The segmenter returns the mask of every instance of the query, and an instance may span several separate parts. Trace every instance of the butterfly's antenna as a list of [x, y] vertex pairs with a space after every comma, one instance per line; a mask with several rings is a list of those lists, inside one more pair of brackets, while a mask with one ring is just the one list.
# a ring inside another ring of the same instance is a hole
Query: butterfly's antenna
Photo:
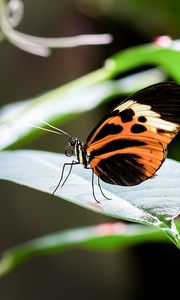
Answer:
[[[51, 128], [55, 129], [57, 134], [57, 131], [62, 134], [67, 135], [65, 136], [71, 137], [71, 135], [60, 129], [46, 122], [41, 119], [39, 119], [42, 123], [50, 127]], [[50, 131], [49, 128], [48, 131]], [[45, 130], [47, 130], [46, 128]]]
[[57, 131], [53, 130], [52, 130], [38, 126], [32, 124], [28, 124], [28, 126], [39, 129], [49, 132], [54, 133], [59, 135], [63, 134]]
[[[69, 137], [69, 138], [73, 137], [71, 135], [60, 129], [55, 127], [55, 126], [52, 125], [40, 119], [37, 119], [40, 121], [44, 124], [50, 127], [51, 128], [53, 128], [51, 129], [46, 128], [42, 127], [38, 126], [39, 125], [27, 124], [27, 125], [31, 127], [43, 130], [49, 132], [54, 133], [59, 135], [63, 134]], [[54, 129], [55, 130], [51, 130], [53, 129]]]

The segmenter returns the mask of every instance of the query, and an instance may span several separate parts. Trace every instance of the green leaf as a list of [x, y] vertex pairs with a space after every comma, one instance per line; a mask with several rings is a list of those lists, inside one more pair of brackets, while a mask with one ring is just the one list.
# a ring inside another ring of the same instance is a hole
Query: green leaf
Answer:
[[[131, 48], [120, 52], [107, 60], [102, 68], [63, 86], [55, 89], [24, 103], [18, 103], [18, 110], [14, 104], [14, 110], [11, 109], [11, 114], [8, 113], [8, 118], [6, 118], [8, 107], [5, 107], [0, 113], [0, 149], [14, 147], [28, 139], [37, 136], [38, 130], [29, 126], [31, 124], [38, 125], [42, 125], [38, 119], [40, 118], [47, 122], [54, 124], [61, 123], [70, 119], [78, 114], [94, 108], [105, 100], [108, 100], [115, 96], [125, 94], [131, 93], [148, 85], [159, 82], [165, 79], [164, 73], [159, 70], [153, 70], [147, 71], [145, 78], [143, 73], [136, 74], [132, 77], [123, 78], [113, 82], [112, 77], [121, 75], [125, 72], [132, 70], [137, 67], [150, 64], [160, 66], [167, 75], [180, 82], [180, 52], [173, 49], [173, 43], [171, 48], [162, 48], [149, 44]], [[7, 112], [4, 117], [4, 109]]]
[[133, 75], [114, 81], [107, 81], [87, 87], [84, 87], [91, 81], [90, 77], [95, 77], [97, 81], [104, 76], [104, 72], [96, 72], [84, 78], [78, 80], [55, 90], [51, 91], [33, 99], [19, 102], [4, 106], [0, 112], [0, 150], [21, 144], [28, 139], [41, 134], [40, 130], [31, 127], [30, 125], [36, 125], [41, 126], [43, 125], [39, 118], [45, 121], [51, 122], [53, 124], [59, 124], [72, 118], [78, 114], [92, 109], [101, 104], [102, 102], [120, 94], [126, 94], [142, 88], [146, 85], [149, 85], [161, 81], [165, 79], [163, 72], [157, 69], [153, 69]]
[[[3, 253], [0, 262], [0, 277], [5, 275], [14, 269], [18, 265], [24, 262], [33, 256], [40, 254], [49, 254], [68, 249], [69, 248], [82, 248], [92, 250], [111, 251], [135, 245], [146, 242], [168, 242], [166, 235], [164, 235], [162, 231], [157, 229], [157, 228], [139, 225], [133, 225], [117, 222], [113, 223], [98, 224], [100, 225], [65, 230], [46, 235], [9, 249]], [[180, 222], [176, 224], [180, 229]]]
[[[176, 246], [180, 248], [180, 238], [173, 221], [175, 217], [179, 214], [180, 208], [180, 163], [167, 159], [166, 161], [158, 172], [158, 176], [143, 183], [137, 186], [129, 187], [116, 186], [108, 184], [102, 183], [102, 187], [106, 195], [113, 200], [108, 200], [103, 197], [95, 184], [96, 193], [96, 197], [100, 200], [100, 204], [96, 203], [93, 197], [91, 187], [91, 170], [84, 169], [81, 165], [74, 166], [72, 173], [65, 185], [57, 190], [56, 196], [60, 197], [75, 204], [102, 214], [121, 219], [148, 225], [153, 225], [164, 230]], [[27, 150], [9, 151], [1, 152], [0, 157], [0, 179], [12, 181], [35, 189], [49, 193], [53, 192], [59, 180], [61, 170], [65, 162], [72, 161], [72, 159], [68, 159], [64, 155], [47, 152]], [[65, 177], [68, 171], [66, 170], [64, 175]]]
[[173, 41], [172, 43], [172, 47], [165, 48], [156, 46], [152, 44], [148, 44], [131, 48], [128, 49], [116, 54], [111, 58], [106, 61], [106, 67], [115, 75], [120, 74], [127, 71], [132, 69], [143, 65], [147, 65], [160, 66], [165, 72], [167, 74], [171, 77], [178, 82], [180, 82], [180, 50], [176, 51], [173, 46]]

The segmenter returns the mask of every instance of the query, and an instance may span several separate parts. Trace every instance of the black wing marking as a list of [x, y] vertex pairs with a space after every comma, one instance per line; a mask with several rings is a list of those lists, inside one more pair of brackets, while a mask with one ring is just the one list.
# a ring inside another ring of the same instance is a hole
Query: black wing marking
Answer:
[[[104, 182], [116, 185], [128, 186], [132, 186], [137, 185], [153, 176], [157, 170], [156, 168], [151, 165], [150, 168], [152, 173], [150, 177], [147, 173], [146, 166], [145, 166], [139, 161], [141, 158], [139, 155], [135, 154], [116, 154], [104, 159], [101, 159], [94, 169], [95, 172]], [[162, 162], [159, 161], [160, 166]]]
[[[131, 101], [137, 102], [140, 104], [149, 105], [153, 111], [159, 114], [163, 120], [175, 123], [180, 124], [180, 86], [174, 82], [165, 82], [163, 83], [158, 83], [145, 88], [134, 94], [128, 97], [124, 100], [102, 119], [91, 132], [86, 140], [84, 144], [84, 148], [87, 148], [89, 144], [95, 141], [99, 140], [109, 134], [110, 130], [112, 132], [112, 127], [105, 130], [106, 123], [112, 118], [117, 116], [121, 118], [121, 123], [131, 122], [134, 114], [133, 109], [127, 109], [120, 111], [119, 110], [126, 102]], [[145, 117], [141, 116], [140, 117], [139, 121], [143, 123], [145, 121]], [[116, 128], [117, 130], [122, 131], [122, 127]], [[98, 131], [98, 129], [103, 125], [102, 129]], [[103, 130], [103, 132], [100, 131]]]
[[180, 124], [180, 85], [174, 82], [167, 82], [169, 81], [162, 83], [158, 83], [145, 88], [134, 94], [125, 99], [125, 101], [127, 101], [131, 99], [138, 102], [138, 103], [147, 105], [151, 106], [152, 110], [160, 114], [162, 119], [166, 120], [167, 121], [176, 123]]

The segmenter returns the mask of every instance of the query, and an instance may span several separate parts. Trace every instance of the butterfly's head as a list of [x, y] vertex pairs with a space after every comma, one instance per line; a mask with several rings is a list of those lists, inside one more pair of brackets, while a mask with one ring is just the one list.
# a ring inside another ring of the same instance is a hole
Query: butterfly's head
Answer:
[[76, 150], [78, 146], [79, 143], [77, 138], [71, 136], [68, 140], [68, 145], [65, 149], [65, 155], [69, 157], [70, 157], [75, 154], [76, 154]]

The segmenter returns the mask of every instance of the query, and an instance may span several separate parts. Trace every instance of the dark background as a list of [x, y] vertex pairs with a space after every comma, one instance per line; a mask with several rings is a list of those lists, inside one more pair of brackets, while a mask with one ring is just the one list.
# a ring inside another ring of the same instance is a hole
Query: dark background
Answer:
[[[28, 99], [79, 77], [100, 67], [105, 59], [121, 49], [149, 42], [157, 35], [169, 34], [174, 38], [178, 38], [180, 34], [180, 2], [169, 0], [163, 1], [127, 0], [56, 0], [52, 1], [44, 0], [26, 0], [24, 20], [18, 29], [29, 34], [52, 37], [63, 36], [69, 36], [86, 33], [112, 33], [114, 37], [114, 44], [102, 46], [89, 46], [72, 49], [65, 49], [53, 50], [53, 54], [48, 58], [42, 58], [23, 52], [5, 41], [0, 44], [0, 100], [2, 104], [24, 99]], [[98, 299], [151, 299], [157, 297], [166, 298], [171, 292], [171, 298], [174, 297], [179, 284], [176, 272], [180, 265], [179, 252], [173, 245], [159, 244], [146, 244], [140, 246], [109, 253], [78, 250], [69, 250], [53, 256], [36, 257], [18, 268], [6, 277], [0, 280], [0, 300], [18, 299], [69, 299]], [[43, 193], [9, 183], [0, 182], [0, 189], [1, 206], [0, 213], [0, 248], [1, 252], [14, 245], [41, 235], [62, 229], [88, 225], [111, 221], [112, 219], [94, 213]], [[112, 104], [108, 104], [81, 116], [63, 125], [64, 129], [83, 140], [90, 131]], [[39, 140], [25, 146], [27, 148], [64, 152], [59, 137], [48, 135]], [[170, 148], [169, 155], [176, 158], [180, 158], [178, 151], [180, 142], [177, 138]]]

